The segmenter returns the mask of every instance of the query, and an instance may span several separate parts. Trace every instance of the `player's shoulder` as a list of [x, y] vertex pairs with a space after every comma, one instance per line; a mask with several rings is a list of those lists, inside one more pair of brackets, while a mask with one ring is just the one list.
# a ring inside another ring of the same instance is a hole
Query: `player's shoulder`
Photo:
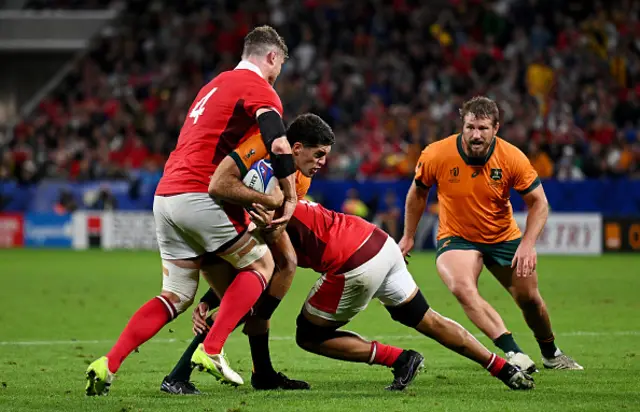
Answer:
[[522, 150], [515, 145], [511, 143], [506, 140], [496, 136], [496, 148], [495, 152], [500, 156], [508, 160], [516, 161], [527, 160], [526, 156]]
[[432, 161], [446, 158], [449, 154], [455, 154], [456, 148], [456, 140], [458, 135], [454, 134], [440, 140], [433, 142], [428, 145], [423, 149], [420, 157], [424, 161]]
[[298, 199], [297, 205], [294, 211], [293, 217], [302, 222], [306, 222], [308, 224], [314, 220], [311, 216], [315, 213], [319, 213], [320, 209], [318, 208], [319, 204], [302, 199]]
[[239, 90], [244, 89], [248, 92], [259, 92], [266, 93], [275, 92], [269, 83], [259, 75], [249, 70], [228, 70], [217, 75], [212, 81], [216, 86], [226, 85], [232, 87], [224, 87], [227, 89], [235, 93]]
[[298, 170], [295, 175], [296, 187], [296, 193], [299, 200], [304, 199], [309, 189], [311, 182], [311, 177], [305, 176], [302, 172]]
[[456, 141], [458, 134], [453, 134], [437, 141], [431, 143], [424, 148], [422, 152], [424, 153], [431, 152], [437, 152], [455, 149]]

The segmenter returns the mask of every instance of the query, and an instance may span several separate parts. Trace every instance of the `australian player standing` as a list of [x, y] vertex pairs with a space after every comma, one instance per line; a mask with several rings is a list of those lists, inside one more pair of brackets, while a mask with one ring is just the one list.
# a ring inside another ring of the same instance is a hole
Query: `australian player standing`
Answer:
[[[463, 123], [463, 132], [425, 147], [418, 162], [415, 179], [407, 195], [404, 233], [400, 246], [405, 257], [413, 247], [416, 228], [425, 208], [429, 187], [437, 185], [440, 209], [436, 264], [437, 270], [442, 280], [459, 301], [470, 320], [502, 349], [510, 362], [530, 372], [537, 370], [535, 364], [519, 347], [494, 308], [479, 295], [477, 283], [483, 264], [510, 293], [520, 308], [541, 349], [544, 367], [554, 369], [584, 369], [556, 347], [546, 306], [538, 290], [537, 261], [535, 243], [546, 222], [548, 214], [548, 203], [537, 174], [524, 154], [514, 146], [496, 136], [499, 128], [499, 112], [496, 103], [485, 97], [475, 97], [464, 104], [460, 112]], [[510, 200], [511, 187], [519, 192], [529, 209], [525, 233], [521, 234], [513, 216]]]
[[[163, 265], [163, 284], [161, 294], [144, 304], [132, 317], [112, 349], [104, 356], [93, 362], [87, 370], [87, 395], [102, 395], [108, 392], [111, 382], [124, 359], [136, 348], [154, 336], [162, 327], [189, 307], [194, 299], [205, 254], [217, 254], [236, 269], [237, 274], [221, 301], [218, 319], [206, 338], [203, 345], [205, 367], [222, 380], [234, 384], [243, 384], [242, 378], [230, 368], [221, 352], [225, 341], [238, 322], [253, 306], [270, 280], [274, 267], [273, 257], [265, 243], [247, 231], [250, 220], [243, 207], [256, 203], [271, 209], [278, 207], [284, 202], [283, 215], [275, 224], [287, 223], [296, 205], [294, 165], [282, 118], [282, 105], [273, 85], [287, 56], [287, 47], [276, 31], [266, 25], [253, 30], [245, 38], [242, 60], [234, 70], [221, 73], [200, 90], [188, 112], [176, 146], [167, 163], [154, 200], [154, 213], [158, 243]], [[242, 142], [259, 131], [271, 155], [275, 173], [283, 190], [271, 196], [248, 189], [229, 195], [225, 182], [236, 177], [228, 172], [237, 166], [228, 155]], [[206, 279], [213, 287], [216, 282], [215, 273]]]

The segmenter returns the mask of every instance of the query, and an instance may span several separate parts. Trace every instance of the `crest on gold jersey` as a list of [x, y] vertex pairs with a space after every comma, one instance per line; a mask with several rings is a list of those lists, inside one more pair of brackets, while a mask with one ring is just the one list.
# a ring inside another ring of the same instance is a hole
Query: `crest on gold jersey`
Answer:
[[252, 149], [245, 155], [245, 159], [247, 159], [247, 160], [251, 158], [256, 153], [254, 149]]
[[502, 170], [498, 168], [499, 169], [494, 169], [496, 168], [492, 169], [491, 168], [490, 175], [491, 179], [496, 180], [501, 180], [502, 178]]

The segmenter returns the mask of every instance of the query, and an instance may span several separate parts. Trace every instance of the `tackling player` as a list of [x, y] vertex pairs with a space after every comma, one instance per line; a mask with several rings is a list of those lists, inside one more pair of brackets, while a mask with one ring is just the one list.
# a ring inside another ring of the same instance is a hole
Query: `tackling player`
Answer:
[[[534, 385], [531, 376], [489, 351], [462, 326], [432, 310], [408, 270], [398, 245], [385, 232], [361, 218], [328, 210], [316, 203], [300, 200], [286, 230], [296, 250], [299, 267], [310, 268], [322, 275], [311, 290], [297, 319], [296, 340], [299, 346], [307, 351], [335, 359], [381, 365], [393, 368], [394, 380], [387, 390], [403, 390], [413, 379], [422, 366], [423, 356], [416, 352], [365, 340], [357, 334], [339, 329], [364, 309], [374, 297], [380, 300], [393, 319], [435, 340], [444, 346], [478, 363], [512, 389], [532, 389]], [[260, 206], [263, 219], [269, 213]]]
[[[290, 287], [295, 272], [296, 260], [288, 236], [283, 235], [270, 245], [279, 268], [278, 273], [273, 279], [256, 308], [262, 318], [250, 317], [244, 331], [248, 335], [253, 363], [251, 383], [255, 389], [309, 389], [307, 382], [290, 379], [283, 374], [276, 372], [271, 363], [268, 345], [268, 323], [264, 325]], [[291, 146], [295, 165], [297, 170], [295, 174], [297, 198], [302, 200], [308, 191], [313, 176], [325, 163], [335, 141], [335, 137], [331, 129], [319, 116], [312, 114], [304, 114], [295, 118], [288, 128], [287, 137]], [[193, 313], [197, 326], [194, 330], [196, 336], [170, 374], [166, 376], [161, 385], [161, 391], [174, 394], [198, 394], [199, 392], [189, 381], [192, 369], [192, 356], [198, 357], [199, 351], [198, 347], [204, 339], [207, 326], [205, 322], [207, 312], [219, 305], [218, 296], [210, 289]], [[255, 161], [266, 156], [266, 149], [259, 135], [255, 135], [240, 145], [230, 156], [235, 161], [237, 168], [236, 172], [243, 176]], [[219, 267], [215, 269], [219, 277], [224, 269]]]
[[[206, 268], [205, 254], [217, 254], [236, 270], [237, 274], [228, 287], [220, 305], [218, 320], [209, 332], [204, 342], [202, 362], [222, 380], [234, 384], [243, 384], [242, 378], [229, 367], [222, 353], [223, 344], [238, 322], [254, 305], [270, 280], [274, 267], [273, 257], [263, 241], [248, 232], [249, 217], [243, 207], [258, 203], [272, 209], [280, 206], [284, 200], [284, 213], [277, 223], [286, 223], [292, 214], [296, 203], [293, 159], [281, 117], [282, 105], [273, 85], [287, 56], [287, 46], [275, 30], [265, 25], [252, 30], [245, 38], [242, 60], [234, 70], [221, 73], [200, 90], [188, 112], [175, 148], [168, 160], [154, 199], [154, 213], [157, 238], [163, 265], [163, 284], [161, 294], [144, 304], [132, 317], [116, 343], [107, 354], [90, 364], [87, 370], [86, 395], [106, 395], [115, 374], [124, 360], [132, 351], [151, 338], [165, 325], [189, 307], [195, 298], [201, 268]], [[228, 181], [238, 178], [229, 171], [236, 166], [228, 155], [243, 141], [259, 131], [272, 157], [272, 164], [283, 190], [269, 196], [249, 189], [230, 194]], [[213, 287], [222, 280], [215, 273], [205, 272], [208, 283]]]
[[[411, 252], [418, 223], [425, 209], [429, 188], [436, 185], [440, 210], [436, 262], [437, 270], [442, 280], [459, 301], [470, 320], [502, 350], [510, 362], [529, 372], [536, 371], [535, 363], [519, 347], [496, 310], [480, 296], [477, 286], [478, 279], [484, 265], [512, 296], [520, 308], [540, 347], [544, 367], [554, 369], [584, 369], [556, 347], [546, 306], [538, 290], [537, 261], [535, 243], [546, 222], [548, 214], [548, 202], [537, 174], [524, 154], [516, 147], [496, 136], [499, 128], [499, 111], [496, 103], [485, 97], [475, 97], [464, 104], [460, 112], [463, 123], [462, 132], [430, 145], [423, 150], [417, 166], [415, 179], [407, 195], [404, 235], [399, 244], [404, 256]], [[520, 231], [513, 216], [510, 198], [510, 188], [515, 189], [523, 198], [529, 209], [524, 236]]]

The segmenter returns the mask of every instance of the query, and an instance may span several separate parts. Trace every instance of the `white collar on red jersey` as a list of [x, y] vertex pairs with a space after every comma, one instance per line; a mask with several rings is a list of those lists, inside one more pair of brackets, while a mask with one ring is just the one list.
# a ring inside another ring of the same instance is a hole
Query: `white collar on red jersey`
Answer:
[[259, 75], [260, 77], [264, 78], [264, 76], [258, 66], [246, 60], [241, 60], [234, 70], [243, 69], [252, 71]]

